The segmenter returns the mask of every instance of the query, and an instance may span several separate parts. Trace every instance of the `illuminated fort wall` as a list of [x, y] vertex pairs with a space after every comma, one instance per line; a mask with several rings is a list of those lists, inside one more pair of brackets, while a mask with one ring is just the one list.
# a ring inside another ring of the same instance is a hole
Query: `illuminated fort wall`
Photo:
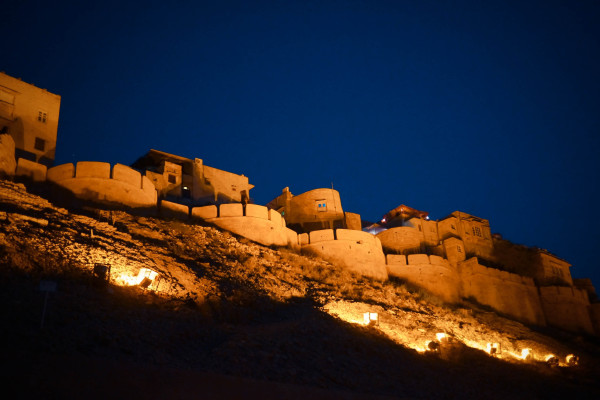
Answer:
[[385, 264], [385, 257], [379, 239], [369, 233], [355, 230], [343, 229], [326, 229], [298, 235], [303, 253], [318, 256], [334, 264], [339, 265], [353, 272], [376, 279], [382, 280], [386, 280], [388, 276]]
[[9, 133], [15, 141], [16, 159], [23, 158], [50, 166], [54, 163], [61, 97], [23, 81], [0, 72], [0, 133]]
[[544, 314], [536, 286], [533, 279], [486, 267], [479, 264], [477, 258], [471, 258], [458, 264], [461, 284], [461, 297], [466, 298], [472, 298], [481, 304], [489, 306], [500, 312], [510, 316], [518, 320], [542, 326], [546, 324]]
[[590, 313], [590, 305], [587, 293], [583, 290], [572, 287], [558, 286], [544, 286], [539, 288], [541, 301], [542, 305], [544, 309], [548, 325], [576, 332], [584, 332], [590, 334], [594, 334], [594, 327]]
[[341, 203], [339, 192], [333, 189], [322, 188], [318, 189], [314, 189], [296, 196], [292, 195], [287, 187], [283, 189], [282, 194], [267, 204], [267, 207], [274, 209], [281, 213], [285, 218], [289, 226], [300, 233], [324, 229], [344, 228], [346, 225], [344, 220], [345, 216]]
[[460, 301], [460, 277], [456, 268], [450, 265], [449, 261], [434, 255], [429, 256], [425, 254], [414, 254], [408, 255], [388, 254], [386, 257], [388, 273], [390, 277], [400, 278], [425, 289], [447, 302], [454, 303]]
[[248, 204], [244, 207], [241, 203], [222, 204], [218, 206], [213, 205], [198, 207], [193, 207], [163, 200], [160, 204], [160, 212], [162, 216], [183, 219], [202, 219], [221, 228], [264, 245], [285, 246], [299, 250], [298, 236], [295, 232], [287, 228], [284, 220], [279, 213], [264, 206]]
[[47, 174], [47, 180], [67, 190], [77, 198], [99, 204], [118, 207], [124, 206], [134, 208], [152, 208], [156, 206], [157, 198], [156, 191], [152, 183], [138, 172], [122, 164], [116, 164], [111, 168], [110, 163], [98, 162], [78, 162], [75, 167], [72, 163], [65, 164], [48, 169]]

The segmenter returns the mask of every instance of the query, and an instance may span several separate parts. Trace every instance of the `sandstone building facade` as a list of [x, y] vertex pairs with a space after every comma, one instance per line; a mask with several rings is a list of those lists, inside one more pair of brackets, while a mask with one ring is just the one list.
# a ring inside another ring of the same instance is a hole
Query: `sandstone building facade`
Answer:
[[140, 170], [145, 170], [145, 174], [157, 189], [158, 197], [162, 199], [171, 199], [178, 202], [197, 205], [231, 203], [236, 202], [246, 204], [250, 199], [250, 190], [255, 186], [249, 183], [248, 177], [204, 165], [203, 160], [197, 158], [193, 160], [153, 149], [136, 161], [131, 167]]
[[343, 211], [339, 192], [333, 189], [322, 188], [316, 189], [294, 196], [287, 187], [283, 189], [281, 195], [270, 201], [267, 205], [268, 208], [273, 209], [280, 213], [286, 220], [289, 227], [299, 233], [306, 233], [317, 230], [324, 229], [333, 229], [344, 228], [356, 230], [361, 230], [361, 226], [360, 215]]
[[61, 97], [16, 78], [0, 72], [0, 133], [9, 134], [14, 140], [16, 160], [23, 159], [42, 164], [48, 167], [54, 163]]

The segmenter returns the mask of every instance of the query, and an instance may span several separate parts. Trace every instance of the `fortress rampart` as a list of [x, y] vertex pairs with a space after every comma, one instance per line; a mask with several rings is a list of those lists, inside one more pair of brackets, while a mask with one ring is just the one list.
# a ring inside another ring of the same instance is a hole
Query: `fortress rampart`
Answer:
[[489, 306], [500, 312], [522, 321], [539, 325], [545, 325], [545, 319], [536, 287], [532, 279], [479, 265], [477, 258], [472, 258], [462, 262], [455, 266], [445, 259], [434, 255], [414, 254], [406, 256], [387, 254], [387, 266], [390, 276], [397, 277], [424, 288], [448, 302], [456, 302], [463, 298], [470, 298], [481, 304]]
[[392, 277], [400, 278], [425, 289], [438, 296], [447, 302], [454, 303], [460, 301], [460, 277], [456, 268], [450, 265], [449, 261], [434, 255], [429, 256], [425, 254], [412, 254], [408, 256], [392, 254], [386, 256], [388, 274]]
[[546, 315], [548, 325], [576, 332], [584, 332], [590, 334], [594, 334], [594, 328], [592, 318], [590, 318], [590, 305], [587, 293], [583, 290], [572, 287], [560, 286], [544, 286], [539, 289], [540, 293], [541, 303]]
[[351, 271], [380, 280], [386, 280], [388, 276], [385, 264], [385, 257], [382, 248], [381, 243], [378, 238], [366, 232], [346, 229], [327, 229], [325, 230], [313, 231], [307, 234], [300, 234], [299, 239], [303, 253], [317, 255], [322, 258], [333, 263], [344, 267]]
[[500, 312], [510, 316], [518, 320], [542, 326], [546, 324], [546, 321], [536, 286], [533, 279], [486, 267], [479, 264], [477, 258], [473, 257], [458, 264], [461, 286], [461, 297], [466, 298], [472, 298], [481, 304], [489, 306]]
[[78, 199], [107, 205], [122, 206], [133, 208], [152, 208], [156, 206], [157, 198], [156, 191], [153, 184], [147, 178], [131, 168], [121, 164], [116, 164], [111, 168], [110, 163], [98, 162], [78, 162], [76, 166], [71, 163], [61, 165], [48, 169], [46, 176], [47, 181], [52, 182], [72, 193]]
[[192, 207], [163, 200], [160, 204], [160, 212], [162, 216], [184, 219], [202, 219], [221, 228], [264, 245], [288, 246], [299, 250], [298, 235], [287, 227], [285, 221], [279, 213], [264, 206], [248, 204], [244, 207], [241, 203], [222, 204], [218, 206], [213, 205], [198, 207]]

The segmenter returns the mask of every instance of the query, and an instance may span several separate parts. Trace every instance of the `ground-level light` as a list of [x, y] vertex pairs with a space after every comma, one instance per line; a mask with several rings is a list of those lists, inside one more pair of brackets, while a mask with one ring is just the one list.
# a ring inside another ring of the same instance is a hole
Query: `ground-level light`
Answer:
[[379, 325], [379, 320], [378, 313], [375, 313], [367, 312], [363, 314], [364, 325]]

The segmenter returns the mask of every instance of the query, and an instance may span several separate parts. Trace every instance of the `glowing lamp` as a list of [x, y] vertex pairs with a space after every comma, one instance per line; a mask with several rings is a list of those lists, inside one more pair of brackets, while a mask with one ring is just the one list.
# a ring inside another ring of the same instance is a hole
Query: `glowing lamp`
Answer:
[[579, 357], [573, 354], [569, 354], [568, 356], [567, 354], [566, 361], [567, 365], [571, 366], [575, 366], [578, 365], [579, 361]]
[[378, 317], [378, 313], [375, 313], [367, 312], [363, 314], [364, 324], [367, 325], [378, 325], [379, 321]]
[[559, 360], [555, 355], [551, 354], [550, 354], [545, 357], [545, 361], [549, 366], [554, 367], [558, 367], [559, 365]]
[[525, 348], [524, 350], [523, 348], [521, 355], [521, 359], [525, 360], [529, 360], [528, 361], [533, 359], [533, 355], [531, 349], [529, 348]]
[[493, 356], [498, 355], [499, 355], [500, 351], [500, 344], [498, 343], [487, 343], [486, 350], [487, 353]]
[[427, 341], [426, 343], [426, 347], [427, 351], [432, 352], [439, 352], [440, 350], [440, 343], [436, 341]]

